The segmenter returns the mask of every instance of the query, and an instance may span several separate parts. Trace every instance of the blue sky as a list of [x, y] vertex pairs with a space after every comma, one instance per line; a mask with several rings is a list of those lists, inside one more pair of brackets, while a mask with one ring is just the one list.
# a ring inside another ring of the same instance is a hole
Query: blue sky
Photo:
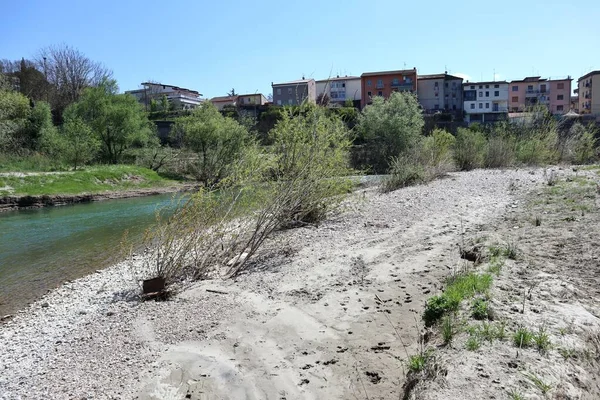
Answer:
[[467, 75], [472, 80], [492, 80], [495, 72], [497, 79], [521, 79], [526, 76], [561, 77], [568, 75], [576, 78], [593, 69], [600, 69], [600, 23], [600, 0], [578, 0], [575, 6], [566, 0], [513, 0], [490, 2], [482, 0], [405, 2], [396, 0], [347, 1], [226, 1], [180, 0], [170, 1], [112, 0], [102, 1], [27, 0], [3, 2], [0, 29], [0, 59], [31, 58], [43, 46], [65, 43], [77, 48], [91, 58], [102, 62], [113, 71], [121, 90], [136, 89], [141, 82], [149, 79], [198, 90], [206, 97], [221, 96], [234, 87], [238, 93], [271, 93], [270, 83], [298, 79], [303, 75], [319, 79], [338, 74], [359, 75], [363, 72], [417, 67], [419, 74], [444, 72]]

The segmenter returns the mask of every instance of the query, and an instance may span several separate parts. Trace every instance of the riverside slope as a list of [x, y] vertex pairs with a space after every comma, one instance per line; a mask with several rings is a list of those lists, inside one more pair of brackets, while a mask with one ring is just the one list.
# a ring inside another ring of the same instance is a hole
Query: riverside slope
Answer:
[[[459, 262], [457, 247], [463, 231], [476, 232], [481, 224], [492, 224], [510, 208], [518, 207], [515, 196], [536, 189], [544, 182], [542, 171], [482, 171], [478, 170], [382, 195], [371, 189], [360, 190], [344, 212], [317, 228], [309, 227], [280, 232], [264, 249], [255, 270], [234, 280], [212, 280], [191, 284], [170, 301], [138, 303], [131, 295], [135, 285], [129, 269], [123, 263], [62, 286], [0, 326], [0, 398], [185, 399], [295, 399], [398, 398], [404, 379], [404, 360], [415, 351], [424, 301], [439, 290], [444, 279]], [[520, 183], [517, 191], [509, 189], [515, 181]], [[206, 291], [213, 288], [224, 294]]]

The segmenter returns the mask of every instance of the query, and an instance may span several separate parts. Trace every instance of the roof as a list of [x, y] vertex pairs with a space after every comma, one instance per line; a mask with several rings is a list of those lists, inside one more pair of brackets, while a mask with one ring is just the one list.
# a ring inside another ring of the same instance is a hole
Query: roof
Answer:
[[578, 82], [584, 79], [586, 79], [594, 75], [600, 74], [600, 70], [594, 70], [596, 71], [592, 71], [584, 75], [578, 79]]
[[493, 84], [508, 84], [508, 82], [506, 81], [484, 81], [482, 82], [465, 82], [464, 81], [463, 86], [474, 85]]
[[234, 102], [237, 100], [238, 96], [237, 95], [235, 96], [222, 96], [214, 97], [209, 100], [212, 102]]
[[325, 82], [333, 81], [342, 80], [361, 79], [360, 78], [359, 76], [344, 76], [342, 77], [338, 76], [336, 77], [332, 77], [327, 79], [319, 80], [315, 81], [318, 83]]
[[448, 73], [443, 73], [439, 74], [418, 75], [418, 80], [440, 79], [457, 79], [463, 80], [463, 78], [447, 74]]
[[302, 80], [298, 80], [280, 83], [272, 83], [272, 87], [279, 86], [284, 86], [298, 84], [302, 84], [314, 81], [314, 79], [300, 79]]
[[403, 70], [386, 71], [374, 72], [367, 72], [362, 74], [361, 77], [371, 76], [384, 75], [399, 74], [403, 75], [412, 74], [416, 74], [417, 72], [416, 68], [413, 69]]
[[140, 85], [147, 86], [153, 85], [158, 86], [163, 86], [172, 88], [176, 90], [180, 90], [198, 94], [201, 95], [199, 92], [194, 90], [176, 86], [172, 85], [165, 84], [157, 82], [144, 82]]
[[257, 96], [266, 97], [261, 93], [250, 93], [248, 94], [243, 94], [236, 96], [239, 97], [244, 97], [253, 96]]
[[533, 77], [527, 77], [521, 80], [512, 80], [511, 83], [514, 82], [536, 82], [547, 81], [547, 79], [543, 79], [539, 76], [535, 76]]

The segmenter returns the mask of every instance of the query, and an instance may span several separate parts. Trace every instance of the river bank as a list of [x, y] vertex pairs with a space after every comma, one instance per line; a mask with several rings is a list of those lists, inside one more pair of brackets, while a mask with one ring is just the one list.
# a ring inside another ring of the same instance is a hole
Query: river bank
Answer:
[[[476, 171], [450, 174], [450, 178], [381, 195], [372, 187], [357, 192], [344, 211], [318, 227], [307, 227], [281, 232], [268, 242], [258, 258], [257, 269], [234, 280], [208, 280], [185, 286], [169, 301], [140, 303], [135, 296], [137, 289], [131, 268], [122, 263], [64, 285], [0, 324], [0, 393], [7, 398], [48, 398], [231, 399], [364, 398], [377, 399], [398, 398], [405, 380], [404, 368], [408, 354], [416, 354], [424, 301], [439, 291], [449, 273], [461, 263], [457, 245], [466, 236], [474, 237], [491, 228], [513, 229], [515, 210], [528, 217], [526, 196], [534, 196], [546, 186], [546, 173], [540, 169], [528, 171]], [[486, 393], [501, 399], [507, 391], [480, 378]], [[448, 386], [464, 382], [454, 375]], [[585, 323], [599, 325], [588, 318]], [[535, 242], [537, 246], [554, 246]]]

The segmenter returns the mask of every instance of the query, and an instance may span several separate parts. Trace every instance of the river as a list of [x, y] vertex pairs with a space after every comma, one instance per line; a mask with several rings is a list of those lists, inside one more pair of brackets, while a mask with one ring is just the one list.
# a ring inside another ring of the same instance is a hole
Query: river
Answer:
[[60, 207], [55, 207], [0, 213], [0, 317], [22, 308], [48, 291], [59, 286], [66, 281], [75, 279], [119, 261], [121, 257], [119, 249], [119, 245], [125, 231], [129, 230], [129, 237], [134, 240], [142, 237], [144, 230], [154, 222], [156, 210], [172, 204], [173, 194], [161, 195], [104, 201]]

